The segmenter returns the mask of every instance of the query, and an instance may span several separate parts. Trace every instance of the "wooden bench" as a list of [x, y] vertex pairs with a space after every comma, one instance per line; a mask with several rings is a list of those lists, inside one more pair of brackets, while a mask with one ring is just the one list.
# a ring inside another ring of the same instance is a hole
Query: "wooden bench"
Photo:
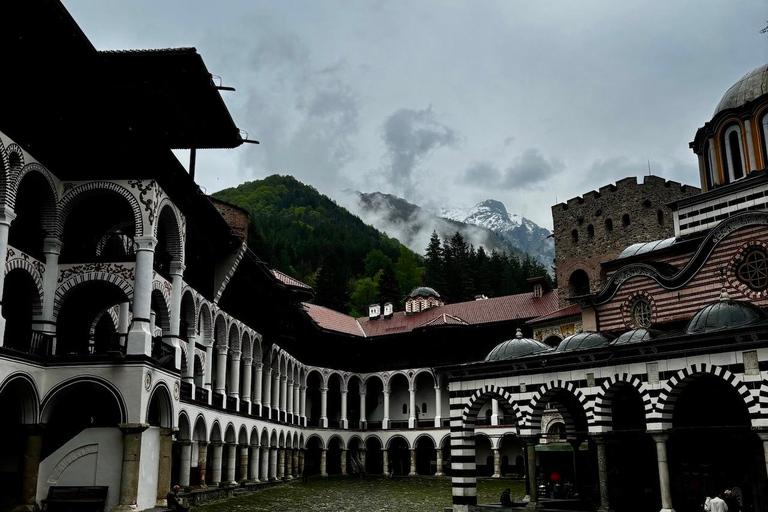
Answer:
[[50, 486], [46, 500], [42, 500], [42, 510], [49, 512], [103, 512], [107, 498], [108, 486]]

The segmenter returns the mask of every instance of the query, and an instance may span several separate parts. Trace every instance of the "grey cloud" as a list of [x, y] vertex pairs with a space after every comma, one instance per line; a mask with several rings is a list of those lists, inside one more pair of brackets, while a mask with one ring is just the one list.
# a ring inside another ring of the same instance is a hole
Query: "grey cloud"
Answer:
[[522, 155], [516, 158], [512, 164], [505, 170], [501, 185], [507, 188], [531, 188], [546, 181], [558, 173], [565, 168], [564, 163], [558, 159], [554, 158], [548, 159], [544, 157], [538, 149], [531, 148], [524, 151]]
[[501, 178], [501, 174], [498, 168], [490, 162], [484, 161], [475, 162], [463, 173], [459, 179], [459, 182], [479, 186], [496, 186], [499, 182]]
[[390, 173], [387, 177], [397, 192], [408, 198], [413, 198], [414, 172], [432, 152], [439, 148], [456, 146], [460, 139], [458, 133], [450, 127], [440, 122], [431, 106], [424, 110], [402, 109], [397, 110], [386, 119], [383, 128], [383, 139], [386, 146], [386, 156], [388, 160]]
[[649, 170], [654, 175], [662, 177], [668, 180], [672, 180], [692, 185], [699, 186], [698, 179], [698, 169], [696, 165], [682, 162], [676, 159], [672, 159], [664, 163], [655, 160], [647, 161], [632, 160], [624, 155], [603, 160], [595, 160], [587, 171], [583, 175], [584, 189], [595, 188], [612, 183], [623, 178], [633, 176], [641, 177], [648, 174]]

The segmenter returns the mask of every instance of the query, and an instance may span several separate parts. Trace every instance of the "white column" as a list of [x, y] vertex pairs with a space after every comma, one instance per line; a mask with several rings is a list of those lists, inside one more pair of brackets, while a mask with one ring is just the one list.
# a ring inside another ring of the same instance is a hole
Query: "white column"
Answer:
[[[16, 218], [16, 214], [8, 207], [3, 207], [0, 211], [0, 271], [0, 298], [1, 304], [4, 286], [5, 272], [4, 270], [7, 261], [8, 239], [9, 231], [11, 222]], [[4, 345], [5, 321], [4, 316], [0, 314], [0, 346]], [[2, 308], [0, 307], [0, 312]]]
[[499, 408], [499, 404], [497, 399], [492, 399], [491, 404], [492, 408], [491, 421], [491, 425], [497, 425], [499, 424], [498, 415]]
[[297, 424], [301, 424], [300, 405], [300, 387], [298, 381], [294, 381], [294, 387], [293, 391], [294, 397], [293, 401], [294, 423]]
[[190, 328], [187, 334], [187, 348], [186, 371], [182, 376], [184, 381], [193, 384], [194, 382], [195, 368], [194, 370], [196, 340], [196, 336], [194, 333], [194, 329]]
[[662, 504], [661, 512], [675, 512], [672, 504], [667, 455], [666, 442], [669, 436], [668, 434], [651, 434], [656, 443], [657, 457], [661, 498]]
[[293, 390], [293, 380], [288, 380], [286, 388], [286, 421], [292, 422], [293, 412], [293, 399], [294, 395]]
[[348, 391], [344, 389], [341, 393], [341, 419], [340, 423], [341, 423], [340, 427], [343, 429], [348, 429], [347, 408], [347, 401]]
[[439, 386], [435, 386], [435, 412], [434, 427], [441, 427], [442, 421], [442, 397], [441, 399], [442, 392], [442, 388]]
[[492, 449], [493, 454], [494, 466], [494, 472], [492, 478], [501, 478], [501, 458], [500, 451], [497, 447]]
[[442, 476], [444, 475], [443, 470], [443, 457], [442, 448], [438, 447], [437, 449], [436, 447], [436, 471], [435, 476]]
[[214, 348], [213, 345], [207, 345], [205, 349], [206, 358], [205, 362], [204, 381], [204, 386], [211, 394], [212, 390], [212, 372], [214, 352]]
[[170, 273], [172, 289], [171, 290], [170, 317], [170, 330], [168, 343], [174, 347], [174, 364], [176, 369], [181, 369], [181, 359], [182, 355], [179, 340], [180, 333], [181, 301], [183, 285], [183, 274], [185, 267], [180, 261], [175, 261], [171, 263]]
[[[384, 429], [388, 429], [390, 421], [389, 417], [390, 415], [390, 389], [383, 389], [384, 401], [384, 407], [382, 427]], [[385, 467], [385, 472], [389, 472], [386, 469]]]
[[259, 481], [260, 457], [260, 451], [259, 446], [252, 445], [249, 447], [250, 451], [249, 457], [250, 471], [250, 477], [249, 481], [254, 482]]
[[409, 428], [415, 428], [417, 425], [415, 414], [416, 402], [415, 398], [416, 396], [416, 389], [414, 383], [414, 387], [409, 388], [409, 393], [410, 397], [409, 402], [409, 418], [408, 420]]
[[214, 485], [217, 485], [221, 483], [222, 471], [222, 459], [223, 443], [219, 441], [211, 442], [213, 448], [212, 449], [212, 479], [211, 483]]
[[241, 396], [242, 400], [250, 402], [251, 398], [251, 392], [252, 384], [251, 386], [252, 370], [252, 357], [246, 357], [242, 359], [243, 363], [244, 370], [243, 377], [243, 384], [241, 392]]
[[217, 365], [216, 386], [215, 392], [225, 395], [226, 387], [225, 383], [226, 375], [227, 357], [228, 347], [225, 345], [217, 345], [216, 348]]
[[281, 375], [280, 380], [280, 410], [282, 418], [287, 421], [287, 379], [287, 375]]
[[264, 382], [262, 397], [263, 397], [262, 404], [262, 414], [265, 414], [267, 418], [271, 418], [271, 381], [272, 383], [271, 374], [272, 371], [270, 367], [266, 367], [263, 371], [263, 384]]
[[279, 412], [280, 406], [280, 376], [279, 371], [272, 371], [272, 406], [275, 411], [275, 415], [271, 418], [279, 420], [280, 418]]
[[320, 428], [328, 428], [327, 407], [327, 399], [328, 387], [320, 387], [321, 395], [321, 401], [320, 424]]
[[253, 364], [253, 402], [255, 406], [257, 406], [259, 411], [261, 411], [262, 401], [262, 368], [263, 366], [261, 362], [257, 362]]
[[747, 143], [749, 172], [753, 171], [757, 169], [755, 155], [755, 153], [751, 131], [751, 121], [748, 119], [744, 121], [745, 133], [745, 138]]
[[307, 385], [300, 385], [300, 416], [302, 421], [302, 425], [305, 426], [307, 425], [306, 404], [306, 399]]
[[53, 316], [55, 297], [58, 275], [58, 262], [62, 247], [62, 243], [57, 238], [45, 238], [43, 250], [45, 259], [45, 272], [43, 276], [42, 314], [35, 321], [39, 324], [38, 328], [46, 333], [55, 334], [56, 329]]
[[261, 447], [259, 451], [260, 451], [260, 462], [259, 481], [263, 482], [267, 482], [269, 479], [269, 453], [270, 451], [268, 447]]
[[227, 466], [226, 483], [233, 485], [237, 484], [235, 477], [236, 466], [237, 462], [237, 455], [238, 445], [235, 443], [227, 443], [227, 459], [228, 461]]
[[230, 352], [231, 358], [230, 356], [229, 387], [229, 396], [239, 399], [240, 377], [240, 363], [241, 351], [233, 348]]
[[151, 356], [152, 350], [151, 313], [151, 294], [152, 288], [154, 252], [157, 241], [153, 236], [134, 237], [136, 249], [136, 259], [134, 277], [134, 289], [132, 309], [133, 313], [132, 325], [128, 335], [127, 354], [138, 354]]
[[365, 428], [367, 422], [366, 417], [366, 391], [361, 386], [360, 397], [360, 402], [359, 406], [360, 414], [360, 428]]
[[191, 462], [192, 458], [192, 441], [186, 440], [180, 442], [181, 446], [179, 476], [179, 486], [186, 487], [190, 485]]

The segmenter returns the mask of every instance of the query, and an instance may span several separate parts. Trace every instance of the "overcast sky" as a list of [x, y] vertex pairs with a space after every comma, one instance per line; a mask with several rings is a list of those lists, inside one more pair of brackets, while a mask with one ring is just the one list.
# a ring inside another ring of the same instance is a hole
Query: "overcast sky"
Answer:
[[198, 182], [209, 192], [277, 173], [290, 174], [336, 199], [344, 188], [393, 193], [427, 207], [470, 206], [489, 197], [504, 202], [508, 209], [551, 229], [550, 206], [621, 178], [651, 172], [666, 178], [698, 185], [697, 163], [687, 144], [710, 115], [725, 90], [749, 70], [768, 61], [768, 36], [758, 33], [768, 18], [768, 8], [763, 0], [622, 2], [610, 1], [380, 1], [376, 0], [270, 1], [244, 0], [63, 0], [69, 10], [98, 50], [196, 46], [211, 72], [238, 91], [223, 94], [237, 124], [262, 145], [198, 152]]

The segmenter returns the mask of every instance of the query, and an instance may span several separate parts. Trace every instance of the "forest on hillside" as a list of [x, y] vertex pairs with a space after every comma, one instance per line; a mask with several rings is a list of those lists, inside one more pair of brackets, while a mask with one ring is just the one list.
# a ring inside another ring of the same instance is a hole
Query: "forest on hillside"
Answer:
[[249, 182], [213, 194], [216, 198], [244, 208], [250, 213], [248, 244], [257, 255], [271, 266], [312, 286], [316, 295], [314, 303], [356, 316], [366, 316], [368, 304], [392, 302], [396, 310], [403, 310], [404, 298], [414, 287], [425, 285], [433, 287], [449, 302], [472, 300], [476, 295], [499, 296], [528, 290], [526, 279], [534, 275], [547, 275], [545, 268], [529, 258], [521, 260], [515, 256], [494, 252], [488, 254], [482, 249], [468, 246], [459, 232], [444, 241], [434, 232], [425, 258], [414, 253], [396, 240], [366, 224], [317, 190], [289, 176], [274, 175], [261, 180]]

